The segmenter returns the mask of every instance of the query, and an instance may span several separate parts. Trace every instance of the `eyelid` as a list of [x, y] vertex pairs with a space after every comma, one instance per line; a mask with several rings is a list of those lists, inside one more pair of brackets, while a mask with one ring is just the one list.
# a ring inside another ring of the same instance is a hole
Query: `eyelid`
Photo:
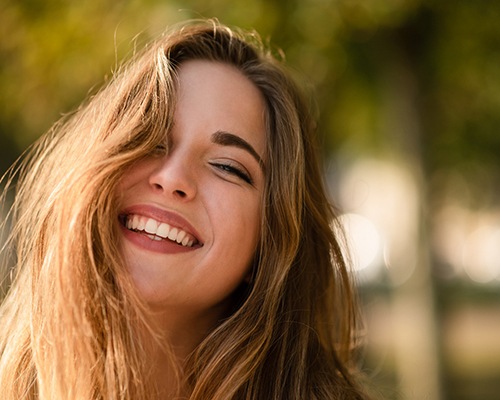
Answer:
[[253, 179], [251, 175], [244, 166], [234, 160], [224, 159], [225, 160], [214, 161], [210, 161], [210, 165], [219, 169], [225, 173], [234, 175], [243, 180], [247, 183], [253, 185]]

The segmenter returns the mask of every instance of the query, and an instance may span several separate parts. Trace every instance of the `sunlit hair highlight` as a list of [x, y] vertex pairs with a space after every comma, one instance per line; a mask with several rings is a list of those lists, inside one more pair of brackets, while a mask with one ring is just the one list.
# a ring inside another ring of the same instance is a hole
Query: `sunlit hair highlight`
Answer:
[[242, 287], [236, 308], [198, 347], [180, 371], [191, 399], [364, 399], [354, 380], [352, 351], [356, 332], [356, 304], [336, 227], [336, 216], [326, 197], [314, 136], [315, 124], [305, 98], [279, 61], [262, 45], [256, 34], [245, 34], [212, 20], [190, 22], [167, 32], [119, 70], [108, 85], [73, 114], [62, 120], [35, 145], [21, 165], [13, 214], [15, 224], [9, 240], [16, 252], [16, 274], [10, 291], [0, 310], [0, 385], [3, 399], [153, 399], [155, 392], [143, 359], [145, 344], [138, 340], [144, 330], [162, 340], [149, 323], [147, 307], [137, 294], [119, 256], [115, 190], [124, 171], [136, 161], [165, 149], [176, 99], [176, 73], [185, 61], [197, 59], [230, 64], [242, 72], [261, 92], [265, 100], [267, 128], [266, 181], [262, 207], [261, 236], [251, 280]]

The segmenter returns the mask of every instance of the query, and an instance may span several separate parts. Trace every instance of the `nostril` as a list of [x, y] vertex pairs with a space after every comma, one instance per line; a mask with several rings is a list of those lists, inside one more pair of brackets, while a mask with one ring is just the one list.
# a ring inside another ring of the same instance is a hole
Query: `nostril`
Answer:
[[196, 195], [196, 183], [194, 179], [184, 175], [182, 171], [161, 169], [153, 171], [148, 182], [150, 188], [155, 194], [172, 197], [184, 201]]
[[179, 197], [184, 198], [187, 196], [185, 192], [181, 190], [175, 190], [174, 193], [179, 196]]

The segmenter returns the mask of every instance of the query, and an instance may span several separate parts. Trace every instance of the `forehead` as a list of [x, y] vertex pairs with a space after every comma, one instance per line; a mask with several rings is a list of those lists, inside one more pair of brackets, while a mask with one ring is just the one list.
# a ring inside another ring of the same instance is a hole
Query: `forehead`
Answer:
[[178, 71], [178, 98], [175, 116], [176, 124], [198, 121], [211, 133], [222, 130], [235, 134], [250, 142], [255, 148], [262, 158], [265, 154], [266, 138], [266, 105], [263, 95], [254, 83], [239, 70], [235, 67], [226, 63], [202, 60], [190, 60], [181, 64]]
[[[216, 61], [198, 60], [190, 60], [181, 64], [178, 71], [179, 91], [181, 96], [188, 96], [193, 94], [201, 100], [211, 97], [216, 93], [218, 101], [227, 103], [227, 106], [235, 100], [243, 100], [242, 104], [235, 103], [235, 108], [247, 105], [246, 110], [250, 112], [250, 107], [257, 111], [257, 107], [261, 113], [265, 108], [265, 104], [263, 96], [257, 86], [236, 67], [230, 64]], [[190, 98], [191, 102], [196, 98]]]

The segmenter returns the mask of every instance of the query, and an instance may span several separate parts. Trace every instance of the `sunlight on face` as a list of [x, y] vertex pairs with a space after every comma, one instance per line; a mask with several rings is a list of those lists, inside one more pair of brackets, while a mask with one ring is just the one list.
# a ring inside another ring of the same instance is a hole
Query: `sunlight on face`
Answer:
[[247, 276], [259, 238], [261, 217], [261, 203], [264, 183], [263, 158], [266, 142], [264, 98], [253, 83], [233, 66], [215, 62], [194, 60], [184, 63], [179, 70], [179, 95], [174, 117], [174, 129], [170, 132], [168, 154], [150, 157], [135, 164], [128, 170], [118, 188], [120, 201], [119, 218], [122, 236], [122, 250], [130, 273], [140, 292], [154, 308], [194, 316], [199, 315], [214, 319], [220, 318], [227, 308], [231, 295]]

